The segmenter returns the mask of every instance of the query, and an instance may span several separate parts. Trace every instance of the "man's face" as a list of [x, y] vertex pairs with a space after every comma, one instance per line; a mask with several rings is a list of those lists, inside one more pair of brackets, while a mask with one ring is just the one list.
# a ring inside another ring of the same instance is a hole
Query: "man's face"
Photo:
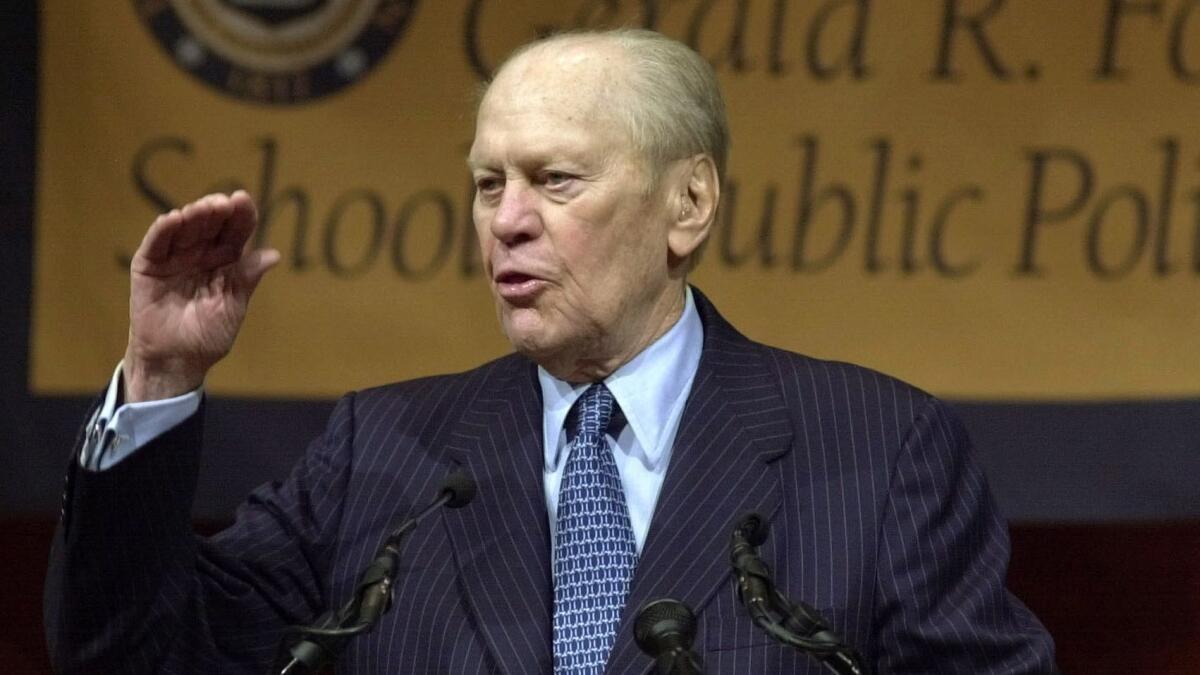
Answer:
[[668, 232], [672, 212], [665, 179], [657, 190], [649, 192], [647, 167], [632, 147], [625, 128], [605, 109], [615, 104], [604, 98], [623, 68], [620, 54], [599, 47], [570, 46], [527, 53], [505, 68], [491, 86], [479, 110], [475, 139], [469, 159], [476, 186], [473, 217], [503, 330], [518, 351], [530, 356], [560, 378], [581, 380], [604, 375], [640, 351], [670, 326], [682, 305], [681, 284], [668, 276]]

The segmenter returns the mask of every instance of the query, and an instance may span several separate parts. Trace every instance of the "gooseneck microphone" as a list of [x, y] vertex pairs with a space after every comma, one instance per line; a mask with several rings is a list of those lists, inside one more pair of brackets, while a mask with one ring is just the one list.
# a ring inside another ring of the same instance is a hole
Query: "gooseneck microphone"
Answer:
[[279, 660], [285, 663], [281, 669], [271, 669], [281, 675], [296, 675], [314, 673], [333, 664], [347, 640], [356, 635], [369, 632], [377, 621], [391, 606], [395, 572], [398, 565], [401, 540], [425, 518], [440, 507], [459, 508], [471, 502], [476, 492], [475, 482], [461, 468], [446, 476], [439, 489], [439, 495], [431, 504], [414, 516], [405, 520], [387, 536], [372, 563], [363, 571], [353, 597], [337, 612], [327, 612], [314, 625], [294, 627], [288, 633], [296, 639]]
[[767, 523], [759, 513], [749, 513], [742, 517], [733, 530], [732, 541], [731, 558], [738, 584], [739, 596], [751, 615], [765, 616], [771, 606], [772, 597], [769, 570], [757, 554], [756, 547], [765, 542], [767, 535]]
[[657, 675], [697, 675], [703, 672], [699, 660], [691, 648], [696, 630], [696, 619], [690, 608], [682, 602], [668, 598], [656, 600], [646, 604], [639, 611], [634, 624], [635, 642], [643, 652], [655, 659]]
[[795, 648], [816, 658], [829, 670], [839, 675], [869, 675], [861, 655], [838, 637], [815, 609], [805, 603], [791, 601], [775, 588], [767, 564], [758, 556], [757, 547], [766, 541], [768, 528], [766, 519], [756, 513], [748, 513], [738, 520], [733, 529], [731, 540], [731, 561], [738, 586], [738, 597], [757, 626], [778, 642]]
[[439, 507], [460, 508], [471, 502], [475, 495], [475, 482], [460, 468], [448, 475], [441, 485], [438, 498], [418, 514], [404, 522], [388, 536], [375, 559], [362, 574], [356, 595], [362, 599], [359, 615], [359, 622], [372, 623], [390, 608], [392, 596], [392, 583], [399, 558], [399, 545], [405, 534], [415, 528], [418, 523]]

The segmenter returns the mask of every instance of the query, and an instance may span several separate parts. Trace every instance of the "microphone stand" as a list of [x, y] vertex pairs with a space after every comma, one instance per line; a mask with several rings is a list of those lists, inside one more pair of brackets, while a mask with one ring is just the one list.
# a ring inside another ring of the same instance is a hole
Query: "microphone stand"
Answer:
[[856, 650], [842, 642], [816, 610], [804, 603], [790, 601], [774, 586], [767, 566], [757, 554], [756, 547], [766, 540], [766, 522], [757, 514], [750, 514], [742, 519], [734, 530], [732, 540], [732, 565], [738, 581], [738, 595], [756, 625], [778, 642], [795, 648], [816, 658], [830, 671], [838, 675], [871, 675], [862, 657]]
[[288, 661], [277, 672], [281, 675], [305, 675], [318, 672], [336, 662], [346, 641], [355, 636], [369, 632], [378, 620], [391, 606], [395, 572], [398, 565], [401, 540], [424, 518], [443, 505], [453, 508], [464, 506], [474, 497], [474, 482], [464, 473], [456, 470], [443, 483], [439, 498], [415, 516], [405, 521], [385, 539], [375, 559], [364, 571], [352, 598], [336, 612], [327, 612], [312, 625], [292, 627], [288, 633], [296, 638], [289, 649], [279, 657], [278, 662]]
[[655, 672], [659, 675], [699, 675], [703, 671], [695, 655], [689, 651], [685, 653], [671, 652], [660, 656], [656, 661]]

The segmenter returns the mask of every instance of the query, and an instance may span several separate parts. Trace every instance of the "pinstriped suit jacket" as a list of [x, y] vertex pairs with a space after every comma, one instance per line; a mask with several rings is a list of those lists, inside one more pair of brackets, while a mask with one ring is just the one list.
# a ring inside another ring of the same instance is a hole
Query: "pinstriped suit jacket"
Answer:
[[[72, 470], [47, 584], [46, 621], [52, 656], [61, 672], [265, 673], [285, 625], [305, 623], [348, 596], [386, 531], [429, 501], [453, 466], [464, 465], [480, 486], [474, 503], [427, 520], [406, 542], [393, 609], [373, 632], [351, 642], [341, 661], [342, 673], [550, 673], [552, 590], [547, 517], [542, 488], [541, 408], [534, 364], [510, 355], [467, 373], [417, 380], [352, 394], [339, 402], [323, 437], [314, 442], [288, 480], [252, 492], [231, 528], [206, 541], [190, 535], [189, 512], [201, 443], [199, 414], [106, 473]], [[753, 343], [731, 328], [700, 293], [695, 294], [706, 332], [702, 359], [609, 665], [609, 673], [649, 673], [652, 664], [633, 644], [631, 622], [639, 606], [669, 596], [686, 602], [699, 616], [697, 647], [708, 673], [824, 673], [815, 661], [773, 643], [755, 628], [738, 603], [728, 564], [730, 525], [751, 509], [771, 516], [771, 534], [762, 551], [786, 596], [813, 604], [884, 673], [1053, 673], [1052, 641], [1034, 617], [1004, 589], [1008, 541], [960, 423], [938, 400], [903, 383], [857, 366], [816, 360]]]

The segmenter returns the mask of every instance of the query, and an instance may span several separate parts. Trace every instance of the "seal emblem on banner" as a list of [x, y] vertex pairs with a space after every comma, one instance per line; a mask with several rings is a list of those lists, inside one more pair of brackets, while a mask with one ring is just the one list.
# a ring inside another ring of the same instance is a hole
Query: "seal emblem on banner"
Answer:
[[417, 0], [133, 0], [139, 16], [174, 62], [182, 69], [225, 94], [255, 102], [284, 105], [300, 103], [327, 96], [363, 78], [382, 59], [408, 26]]

